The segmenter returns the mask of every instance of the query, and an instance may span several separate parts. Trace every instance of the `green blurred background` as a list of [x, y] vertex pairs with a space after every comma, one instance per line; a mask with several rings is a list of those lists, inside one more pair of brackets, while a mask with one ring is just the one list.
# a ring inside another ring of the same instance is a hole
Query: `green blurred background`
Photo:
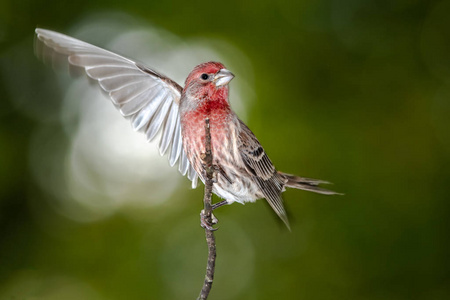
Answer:
[[[0, 238], [0, 299], [195, 299], [203, 281], [207, 253], [203, 230], [198, 226], [203, 188], [190, 189], [190, 182], [168, 167], [167, 158], [146, 157], [145, 137], [133, 131], [124, 120], [124, 135], [116, 137], [118, 130], [109, 119], [96, 123], [113, 106], [105, 99], [92, 109], [90, 99], [102, 97], [100, 92], [89, 89], [89, 96], [80, 92], [90, 86], [85, 79], [72, 79], [47, 67], [33, 56], [33, 33], [36, 26], [64, 32], [106, 48], [118, 36], [137, 30], [149, 39], [141, 43], [119, 41], [109, 48], [142, 61], [182, 83], [191, 68], [198, 62], [219, 58], [237, 77], [230, 83], [235, 95], [231, 101], [264, 146], [279, 170], [334, 182], [332, 188], [346, 195], [332, 198], [293, 189], [284, 194], [291, 217], [292, 233], [286, 230], [263, 201], [243, 206], [236, 204], [218, 209], [220, 228], [216, 235], [218, 252], [216, 276], [210, 299], [450, 299], [449, 224], [450, 140], [450, 1], [386, 1], [364, 0], [275, 1], [127, 1], [123, 3], [97, 0], [81, 1], [0, 1]], [[96, 141], [105, 139], [109, 148], [89, 147]], [[94, 120], [85, 117], [96, 108]], [[114, 154], [103, 162], [106, 153]]]

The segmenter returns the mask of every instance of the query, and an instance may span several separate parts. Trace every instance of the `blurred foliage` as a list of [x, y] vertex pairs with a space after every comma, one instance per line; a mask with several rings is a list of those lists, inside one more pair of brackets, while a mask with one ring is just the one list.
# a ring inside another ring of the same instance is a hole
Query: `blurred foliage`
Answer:
[[[96, 221], [79, 222], [62, 214], [54, 199], [66, 197], [41, 188], [39, 176], [50, 177], [57, 187], [64, 178], [54, 175], [46, 162], [40, 165], [40, 175], [33, 174], [34, 148], [60, 150], [49, 154], [54, 165], [63, 166], [71, 140], [60, 124], [62, 100], [66, 91], [58, 85], [58, 75], [33, 57], [33, 29], [38, 26], [66, 33], [85, 19], [107, 12], [121, 12], [173, 34], [186, 42], [193, 38], [220, 40], [240, 50], [251, 64], [250, 80], [255, 97], [247, 121], [279, 170], [334, 182], [333, 189], [346, 193], [341, 197], [329, 197], [291, 190], [284, 194], [293, 222], [291, 234], [279, 224], [263, 201], [243, 206], [236, 204], [218, 209], [221, 229], [217, 232], [218, 264], [210, 299], [450, 299], [449, 225], [450, 141], [450, 1], [399, 0], [395, 1], [356, 0], [282, 1], [233, 1], [217, 3], [201, 1], [137, 1], [115, 2], [96, 0], [74, 2], [33, 0], [17, 1], [1, 0], [0, 5], [0, 88], [2, 109], [0, 116], [0, 299], [195, 299], [201, 287], [206, 259], [206, 244], [199, 223], [202, 189], [190, 190], [187, 180], [183, 181], [169, 200], [154, 207], [124, 207]], [[41, 134], [55, 136], [58, 143], [46, 144], [35, 137]], [[232, 85], [243, 75], [232, 70], [237, 75]]]

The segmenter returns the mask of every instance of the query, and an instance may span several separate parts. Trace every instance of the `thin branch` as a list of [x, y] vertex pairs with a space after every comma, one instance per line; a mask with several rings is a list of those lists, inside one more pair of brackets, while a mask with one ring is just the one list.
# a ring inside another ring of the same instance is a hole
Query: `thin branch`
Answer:
[[205, 230], [206, 239], [208, 247], [208, 256], [206, 272], [204, 283], [198, 299], [202, 300], [207, 299], [213, 283], [215, 269], [216, 251], [216, 246], [214, 233], [215, 229], [212, 226], [217, 223], [217, 220], [213, 220], [212, 209], [212, 189], [214, 173], [213, 160], [211, 149], [211, 142], [209, 118], [205, 118], [205, 153], [203, 158], [203, 162], [205, 165], [206, 177], [205, 181], [204, 200], [204, 209], [201, 213], [201, 223]]

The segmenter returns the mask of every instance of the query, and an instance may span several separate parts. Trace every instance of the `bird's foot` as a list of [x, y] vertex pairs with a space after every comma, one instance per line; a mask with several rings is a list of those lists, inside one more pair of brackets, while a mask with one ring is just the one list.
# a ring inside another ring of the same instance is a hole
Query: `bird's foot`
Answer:
[[204, 210], [202, 210], [200, 214], [201, 223], [201, 227], [205, 229], [207, 229], [211, 231], [215, 231], [219, 228], [215, 228], [211, 226], [218, 224], [218, 220], [211, 211], [210, 219], [209, 219]]

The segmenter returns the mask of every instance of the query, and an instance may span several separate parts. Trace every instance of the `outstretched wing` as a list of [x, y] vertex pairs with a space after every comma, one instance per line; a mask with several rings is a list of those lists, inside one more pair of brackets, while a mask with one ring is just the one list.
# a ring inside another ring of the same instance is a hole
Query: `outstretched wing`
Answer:
[[286, 180], [278, 173], [261, 145], [251, 130], [241, 121], [240, 122], [241, 129], [239, 139], [239, 148], [242, 158], [247, 169], [253, 176], [267, 201], [272, 208], [287, 226], [289, 228], [289, 223], [281, 195], [284, 185]]
[[192, 186], [196, 187], [198, 176], [190, 164], [184, 151], [182, 145], [181, 129], [179, 111], [179, 105], [182, 89], [176, 82], [141, 64], [106, 50], [56, 32], [37, 28], [36, 33], [37, 38], [35, 44], [36, 54], [43, 60], [52, 62], [62, 58], [71, 65], [83, 68], [87, 75], [98, 82], [99, 86], [109, 95], [113, 103], [123, 116], [131, 120], [133, 129], [145, 133], [148, 141], [153, 140], [161, 130], [159, 150], [162, 156], [170, 149], [168, 158], [171, 166], [179, 161], [179, 170], [183, 175], [187, 175], [192, 182]]

